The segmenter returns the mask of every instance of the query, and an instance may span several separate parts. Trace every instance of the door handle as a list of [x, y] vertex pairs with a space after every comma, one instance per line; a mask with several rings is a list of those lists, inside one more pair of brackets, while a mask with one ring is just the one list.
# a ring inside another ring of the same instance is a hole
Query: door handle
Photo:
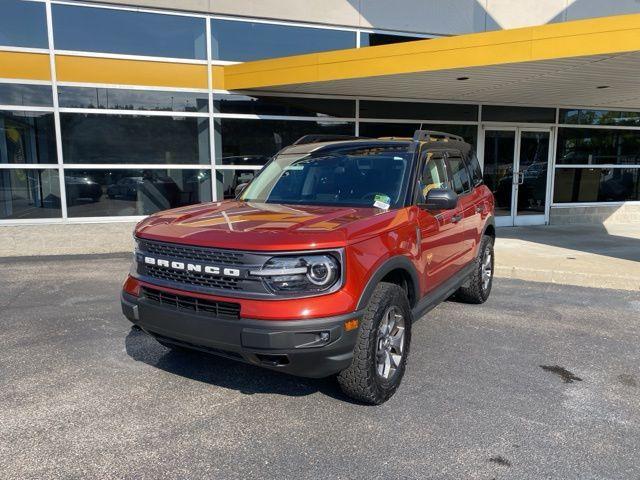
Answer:
[[453, 215], [450, 220], [451, 220], [451, 223], [457, 223], [461, 221], [463, 217], [463, 215], [461, 214], [455, 214], [457, 215]]

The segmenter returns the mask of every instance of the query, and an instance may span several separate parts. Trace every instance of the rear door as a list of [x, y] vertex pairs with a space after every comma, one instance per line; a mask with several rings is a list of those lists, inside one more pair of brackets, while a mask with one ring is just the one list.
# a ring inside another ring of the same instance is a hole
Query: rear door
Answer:
[[[420, 236], [420, 263], [426, 283], [426, 290], [430, 291], [443, 283], [459, 268], [456, 263], [459, 250], [462, 230], [458, 219], [462, 217], [459, 208], [438, 212], [430, 212], [419, 208], [418, 213]], [[449, 180], [446, 165], [446, 156], [444, 151], [426, 151], [421, 157], [416, 196], [416, 203], [423, 203], [428, 191], [434, 188], [445, 188], [449, 186]]]
[[476, 242], [476, 231], [478, 222], [479, 214], [476, 210], [476, 206], [480, 199], [477, 196], [472, 184], [470, 174], [462, 154], [458, 151], [454, 150], [448, 150], [446, 155], [448, 174], [451, 187], [458, 195], [459, 237], [456, 242], [457, 248], [456, 257], [454, 263], [457, 271], [474, 258]]

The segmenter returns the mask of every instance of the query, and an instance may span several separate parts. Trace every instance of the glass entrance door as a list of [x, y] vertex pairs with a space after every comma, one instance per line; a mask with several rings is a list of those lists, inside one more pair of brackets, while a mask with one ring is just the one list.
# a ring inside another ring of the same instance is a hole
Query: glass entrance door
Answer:
[[550, 129], [524, 128], [490, 128], [485, 130], [484, 139], [484, 181], [494, 194], [496, 205], [495, 213], [497, 226], [537, 225], [546, 223], [549, 191], [548, 185], [551, 133]]

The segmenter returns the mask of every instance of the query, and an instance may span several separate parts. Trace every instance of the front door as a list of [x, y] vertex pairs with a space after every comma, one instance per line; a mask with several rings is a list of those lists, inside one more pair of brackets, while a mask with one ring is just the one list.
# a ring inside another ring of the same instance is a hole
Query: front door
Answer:
[[551, 129], [507, 127], [503, 128], [487, 128], [484, 133], [484, 181], [494, 194], [496, 204], [495, 213], [497, 226], [541, 225], [547, 223], [549, 196], [549, 171], [551, 136]]

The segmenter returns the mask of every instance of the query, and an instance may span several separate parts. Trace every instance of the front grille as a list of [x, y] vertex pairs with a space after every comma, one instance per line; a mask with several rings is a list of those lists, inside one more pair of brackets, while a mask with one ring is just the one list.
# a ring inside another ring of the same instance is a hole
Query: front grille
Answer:
[[164, 305], [172, 307], [178, 310], [188, 310], [193, 312], [202, 313], [218, 318], [236, 320], [240, 318], [240, 305], [236, 303], [207, 300], [194, 297], [173, 294], [159, 290], [146, 287], [142, 287], [142, 293], [143, 297], [151, 301]]
[[188, 285], [194, 285], [204, 287], [228, 290], [241, 290], [238, 284], [240, 279], [227, 277], [216, 277], [191, 271], [189, 272], [182, 270], [171, 270], [161, 267], [149, 265], [145, 265], [146, 272], [149, 276], [160, 279]]
[[165, 258], [176, 258], [199, 261], [213, 264], [236, 265], [244, 265], [243, 259], [245, 254], [241, 252], [192, 246], [164, 243], [138, 239], [140, 250]]

